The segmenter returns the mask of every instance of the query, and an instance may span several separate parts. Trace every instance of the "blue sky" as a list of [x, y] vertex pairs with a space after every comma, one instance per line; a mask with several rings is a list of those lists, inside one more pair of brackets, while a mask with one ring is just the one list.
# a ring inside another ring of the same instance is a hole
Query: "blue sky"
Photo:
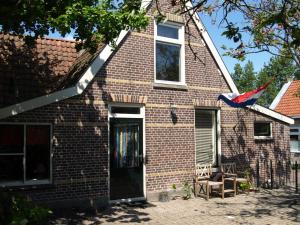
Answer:
[[[240, 63], [242, 65], [246, 64], [248, 60], [252, 61], [253, 63], [255, 72], [259, 72], [262, 67], [263, 67], [264, 63], [267, 63], [272, 56], [270, 53], [265, 52], [261, 53], [249, 54], [244, 61], [240, 61], [228, 56], [224, 56], [225, 51], [220, 47], [224, 44], [227, 48], [230, 47], [234, 47], [233, 42], [233, 41], [226, 38], [226, 37], [222, 36], [222, 31], [223, 33], [224, 29], [222, 26], [218, 27], [218, 23], [214, 24], [212, 23], [212, 19], [210, 16], [206, 15], [201, 15], [201, 19], [209, 34], [220, 54], [224, 62], [230, 73], [234, 72], [234, 66], [236, 63]], [[243, 21], [243, 17], [240, 15], [236, 14], [236, 15], [230, 17], [231, 21], [235, 22], [239, 21], [237, 22]], [[219, 19], [218, 17], [217, 20]]]

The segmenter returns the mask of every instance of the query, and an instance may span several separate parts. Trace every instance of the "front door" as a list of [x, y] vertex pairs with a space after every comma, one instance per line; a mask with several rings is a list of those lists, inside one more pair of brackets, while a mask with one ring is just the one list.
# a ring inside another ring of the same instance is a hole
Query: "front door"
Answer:
[[110, 199], [113, 200], [143, 197], [143, 126], [143, 119], [111, 118], [110, 121]]

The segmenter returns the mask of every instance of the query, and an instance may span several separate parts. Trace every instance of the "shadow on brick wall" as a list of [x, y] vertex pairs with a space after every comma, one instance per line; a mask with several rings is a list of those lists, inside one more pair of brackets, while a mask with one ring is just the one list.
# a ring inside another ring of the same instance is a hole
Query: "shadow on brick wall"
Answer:
[[[274, 187], [284, 186], [290, 175], [289, 168], [289, 145], [288, 141], [285, 137], [284, 130], [284, 125], [276, 122], [272, 122], [275, 128], [273, 132], [274, 138], [270, 140], [255, 140], [253, 136], [253, 132], [247, 128], [247, 122], [249, 124], [249, 116], [251, 117], [252, 112], [247, 110], [239, 109], [241, 110], [237, 110], [236, 115], [239, 119], [236, 123], [231, 133], [223, 136], [225, 140], [228, 150], [225, 155], [223, 153], [221, 161], [224, 163], [229, 162], [235, 162], [237, 166], [237, 170], [241, 172], [248, 170], [250, 171], [253, 178], [252, 182], [257, 184], [257, 181], [260, 186], [270, 186], [271, 179], [273, 179]], [[222, 127], [222, 132], [226, 132]], [[256, 179], [259, 175], [259, 181]]]

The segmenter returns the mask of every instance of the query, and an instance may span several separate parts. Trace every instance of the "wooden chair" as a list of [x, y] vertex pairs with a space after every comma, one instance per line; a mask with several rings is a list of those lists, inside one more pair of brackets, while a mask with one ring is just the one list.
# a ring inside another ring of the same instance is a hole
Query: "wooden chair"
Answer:
[[[219, 193], [220, 193], [223, 200], [224, 196], [224, 178], [222, 175], [222, 180], [220, 181], [215, 181], [211, 180], [212, 171], [211, 164], [207, 165], [203, 165], [197, 164], [196, 167], [196, 172], [194, 180], [194, 194], [196, 198], [197, 196], [197, 195], [202, 193], [205, 194], [207, 200], [209, 199], [209, 195], [212, 191], [212, 187], [214, 186], [218, 186], [219, 188]], [[197, 194], [197, 188], [199, 185], [199, 191]]]
[[[248, 182], [247, 178], [239, 177], [239, 175], [236, 168], [236, 164], [234, 163], [222, 163], [221, 166], [221, 172], [223, 172], [225, 177], [225, 180], [231, 180], [235, 179], [236, 184], [242, 183], [244, 182]], [[238, 185], [236, 185], [235, 190], [236, 188], [236, 192], [238, 192]]]

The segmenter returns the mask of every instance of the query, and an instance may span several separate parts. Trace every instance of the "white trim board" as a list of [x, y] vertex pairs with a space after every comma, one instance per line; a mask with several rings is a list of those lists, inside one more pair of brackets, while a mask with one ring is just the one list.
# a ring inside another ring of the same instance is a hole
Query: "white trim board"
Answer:
[[279, 103], [281, 99], [288, 89], [292, 82], [289, 82], [285, 83], [275, 98], [271, 104], [269, 108], [273, 110], [275, 110], [275, 109]]
[[[0, 119], [2, 119], [11, 116], [43, 106], [56, 102], [81, 94], [96, 75], [99, 70], [111, 55], [114, 49], [110, 45], [106, 45], [99, 55], [97, 56], [85, 72], [81, 78], [75, 86], [69, 88], [54, 92], [50, 94], [31, 99], [17, 104], [0, 109]], [[116, 43], [118, 46], [125, 37], [129, 31], [122, 30], [119, 36], [116, 40]]]
[[256, 104], [255, 104], [252, 106], [247, 107], [255, 111], [259, 112], [263, 114], [274, 118], [287, 123], [290, 124], [294, 124], [294, 119], [291, 118], [282, 114], [276, 112], [272, 110]]
[[[81, 94], [92, 80], [103, 65], [113, 52], [113, 48], [107, 44], [105, 47], [88, 68], [75, 86], [59, 91], [43, 96], [39, 97], [10, 106], [0, 109], [0, 119], [2, 119], [11, 116], [40, 107], [56, 102]], [[205, 28], [202, 23], [197, 13], [192, 16], [195, 22], [213, 56], [232, 92], [239, 93], [223, 61]], [[255, 105], [249, 108], [266, 115], [277, 119], [290, 124], [294, 123], [293, 119], [290, 118], [258, 105]], [[119, 45], [126, 35], [127, 35], [128, 31], [122, 31], [117, 39], [116, 44]], [[141, 8], [146, 10], [152, 1], [150, 0], [143, 0], [141, 4]], [[191, 8], [192, 4], [189, 0], [186, 4], [186, 8]]]

